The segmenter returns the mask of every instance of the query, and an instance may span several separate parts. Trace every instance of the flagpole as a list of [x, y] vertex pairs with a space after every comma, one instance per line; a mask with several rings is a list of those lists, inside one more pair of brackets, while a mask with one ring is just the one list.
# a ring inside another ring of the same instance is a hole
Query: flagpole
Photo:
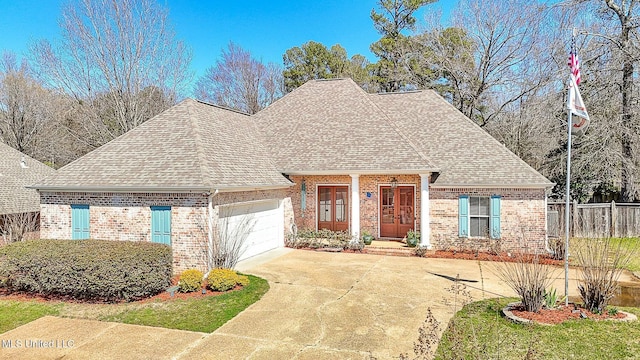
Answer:
[[567, 161], [566, 183], [565, 206], [565, 250], [564, 254], [565, 286], [565, 306], [568, 306], [569, 298], [569, 262], [568, 258], [569, 250], [570, 228], [570, 177], [571, 155], [572, 136], [571, 132], [572, 122], [572, 113], [569, 108], [568, 115], [568, 124]]

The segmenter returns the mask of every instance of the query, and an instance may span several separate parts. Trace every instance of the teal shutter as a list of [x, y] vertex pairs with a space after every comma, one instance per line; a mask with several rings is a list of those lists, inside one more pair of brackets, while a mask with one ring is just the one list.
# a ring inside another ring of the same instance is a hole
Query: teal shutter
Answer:
[[490, 209], [490, 237], [493, 239], [499, 239], [501, 234], [500, 213], [501, 215], [501, 196], [497, 195], [491, 196]]
[[459, 237], [469, 237], [469, 195], [460, 195], [459, 198]]
[[89, 239], [89, 205], [71, 205], [71, 214], [72, 236], [73, 240], [85, 239]]
[[165, 244], [167, 245], [171, 245], [171, 207], [167, 206], [152, 206], [151, 209], [151, 228], [152, 242]]

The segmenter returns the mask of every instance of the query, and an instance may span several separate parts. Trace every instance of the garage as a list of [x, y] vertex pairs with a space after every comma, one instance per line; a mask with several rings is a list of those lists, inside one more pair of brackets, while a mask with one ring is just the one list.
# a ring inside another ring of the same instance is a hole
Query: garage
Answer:
[[243, 242], [243, 248], [240, 260], [246, 259], [273, 249], [284, 246], [284, 213], [280, 201], [276, 199], [259, 201], [253, 201], [239, 204], [235, 204], [220, 206], [219, 211], [219, 227], [225, 231], [228, 237]]

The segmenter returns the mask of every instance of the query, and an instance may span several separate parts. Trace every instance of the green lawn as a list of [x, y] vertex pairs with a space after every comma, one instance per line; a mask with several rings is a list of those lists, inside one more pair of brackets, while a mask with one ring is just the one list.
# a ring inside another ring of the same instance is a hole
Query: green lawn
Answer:
[[20, 302], [22, 301], [0, 301], [0, 334], [44, 316], [49, 315], [59, 315], [60, 308], [64, 305], [61, 303], [57, 303], [53, 304], [31, 301]]
[[162, 301], [139, 303], [107, 304], [83, 304], [62, 302], [10, 301], [0, 299], [0, 334], [46, 315], [55, 315], [67, 317], [99, 320], [203, 332], [212, 332], [262, 297], [269, 290], [268, 281], [258, 277], [249, 275], [250, 284], [240, 291], [235, 291], [217, 296], [212, 296], [198, 299]]
[[[528, 326], [515, 324], [499, 316], [499, 309], [515, 299], [502, 299], [498, 301], [494, 299], [469, 304], [457, 313], [444, 334], [438, 347], [436, 359], [524, 359], [529, 349], [536, 355], [532, 359], [640, 359], [640, 321], [629, 323], [609, 321], [576, 320], [553, 326], [533, 325]], [[625, 311], [640, 315], [640, 308], [619, 308]], [[457, 325], [452, 328], [452, 323]]]
[[[612, 238], [612, 240], [621, 242], [621, 245], [625, 252], [629, 252], [632, 254], [630, 262], [626, 268], [630, 271], [635, 272], [640, 271], [640, 238]], [[591, 239], [581, 238], [572, 238], [570, 242], [570, 254], [575, 251], [576, 247], [580, 246], [580, 243], [584, 241], [588, 241]], [[574, 259], [570, 259], [573, 264]]]

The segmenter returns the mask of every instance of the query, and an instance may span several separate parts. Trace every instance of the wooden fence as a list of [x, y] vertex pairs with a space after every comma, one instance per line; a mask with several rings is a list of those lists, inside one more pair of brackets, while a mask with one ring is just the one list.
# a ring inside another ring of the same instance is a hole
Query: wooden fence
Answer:
[[[574, 201], [570, 206], [570, 235], [573, 237], [590, 237], [594, 238], [615, 237], [640, 237], [640, 203], [605, 203], [579, 204]], [[565, 231], [565, 202], [548, 202], [548, 233], [550, 237], [564, 237]]]

